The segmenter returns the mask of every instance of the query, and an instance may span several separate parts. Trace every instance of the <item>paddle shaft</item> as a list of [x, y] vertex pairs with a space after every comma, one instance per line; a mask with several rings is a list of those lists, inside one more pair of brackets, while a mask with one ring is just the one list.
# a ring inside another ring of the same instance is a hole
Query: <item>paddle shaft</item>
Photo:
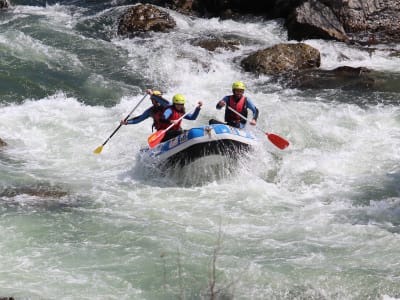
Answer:
[[[249, 121], [248, 118], [243, 115], [231, 107], [227, 104], [226, 104], [228, 109], [240, 116], [242, 118], [247, 121]], [[256, 128], [262, 131], [263, 133], [264, 131], [256, 126]]]
[[[276, 146], [282, 150], [289, 146], [289, 142], [287, 141], [283, 138], [277, 135], [272, 133], [264, 132], [263, 130], [256, 126], [256, 128], [262, 132], [267, 135], [268, 139]], [[230, 110], [238, 115], [245, 120], [248, 121], [248, 118], [247, 118], [238, 112], [234, 109], [229, 106], [227, 106], [229, 110]]]
[[[147, 96], [147, 93], [137, 104], [125, 118], [124, 121], [127, 121], [130, 116], [137, 108], [143, 101]], [[113, 132], [106, 140], [102, 145], [103, 146], [110, 140], [115, 133], [119, 130], [122, 125], [121, 122], [119, 125]]]

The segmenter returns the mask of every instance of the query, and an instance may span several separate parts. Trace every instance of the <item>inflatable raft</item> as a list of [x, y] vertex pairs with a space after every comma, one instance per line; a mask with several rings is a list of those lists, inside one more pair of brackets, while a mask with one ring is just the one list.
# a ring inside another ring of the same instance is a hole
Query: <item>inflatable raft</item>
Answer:
[[152, 149], [148, 147], [141, 149], [141, 154], [155, 163], [164, 166], [178, 165], [183, 166], [200, 158], [212, 155], [216, 155], [227, 156], [233, 158], [237, 158], [242, 154], [249, 151], [257, 142], [256, 137], [248, 131], [242, 129], [234, 128], [224, 124], [214, 124], [210, 125], [206, 125], [189, 129], [180, 135], [171, 139], [161, 143]]

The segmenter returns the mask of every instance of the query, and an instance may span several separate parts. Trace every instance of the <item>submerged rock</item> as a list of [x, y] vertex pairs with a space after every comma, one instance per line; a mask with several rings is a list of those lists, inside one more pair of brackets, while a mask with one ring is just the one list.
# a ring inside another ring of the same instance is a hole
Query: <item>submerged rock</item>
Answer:
[[226, 50], [232, 50], [230, 51], [238, 50], [238, 46], [240, 45], [240, 42], [238, 41], [227, 40], [219, 38], [212, 38], [208, 39], [196, 40], [191, 44], [201, 47], [210, 51], [214, 51], [219, 48], [222, 48]]
[[151, 31], [166, 32], [170, 30], [176, 26], [176, 22], [167, 12], [163, 11], [152, 5], [146, 4], [140, 4], [132, 7], [127, 10], [122, 16], [119, 21], [118, 30], [118, 35], [125, 35], [132, 36], [136, 35], [140, 33]]
[[7, 143], [0, 138], [0, 147], [7, 146]]
[[60, 198], [69, 194], [59, 187], [48, 185], [40, 184], [35, 185], [30, 185], [8, 188], [5, 189], [0, 193], [0, 197], [14, 197], [18, 195], [24, 195], [22, 194], [33, 196], [44, 198]]

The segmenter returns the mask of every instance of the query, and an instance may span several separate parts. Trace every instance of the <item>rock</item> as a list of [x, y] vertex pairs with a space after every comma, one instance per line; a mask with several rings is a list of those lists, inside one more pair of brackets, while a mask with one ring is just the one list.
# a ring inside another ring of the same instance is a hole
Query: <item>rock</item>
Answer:
[[182, 14], [193, 15], [196, 9], [193, 9], [193, 0], [172, 0], [171, 6], [173, 6], [171, 7]]
[[348, 35], [350, 35], [353, 40], [370, 43], [389, 42], [400, 42], [400, 1], [396, 0], [387, 0], [383, 1], [367, 0], [360, 1], [356, 0], [348, 0], [332, 6]]
[[[284, 78], [280, 82], [290, 88], [303, 89], [316, 89], [320, 90], [325, 89], [338, 89], [354, 91], [363, 91], [396, 93], [400, 93], [400, 75], [391, 73], [377, 71], [362, 67], [357, 67], [343, 66], [332, 70], [313, 69], [307, 70], [303, 70], [284, 75], [279, 79]], [[400, 100], [394, 99], [390, 103], [394, 105], [400, 105]], [[343, 100], [350, 103], [353, 99], [345, 99]], [[358, 99], [354, 99], [354, 100], [360, 104]]]
[[118, 30], [118, 35], [125, 35], [132, 36], [136, 35], [140, 33], [151, 31], [166, 32], [170, 30], [176, 26], [176, 23], [172, 17], [167, 13], [159, 9], [152, 5], [146, 4], [140, 4], [132, 7], [127, 10], [122, 16], [119, 21]]
[[400, 42], [400, 0], [288, 0], [271, 0], [267, 1], [251, 0], [167, 0], [162, 2], [172, 8], [184, 13], [206, 17], [234, 18], [236, 19], [247, 14], [259, 15], [269, 18], [285, 18], [288, 29], [289, 38], [299, 40], [310, 38], [333, 39], [366, 43]]
[[304, 43], [298, 43], [294, 44], [279, 44], [269, 48], [255, 52], [241, 61], [241, 66], [247, 71], [259, 74], [277, 75], [283, 73], [303, 69], [316, 68], [320, 66], [320, 52], [316, 49]]
[[9, 7], [10, 5], [10, 4], [9, 0], [0, 0], [0, 9], [5, 9]]
[[14, 197], [18, 195], [22, 195], [23, 194], [43, 198], [61, 198], [69, 194], [61, 188], [56, 186], [53, 186], [45, 184], [37, 184], [35, 185], [29, 185], [10, 188], [6, 188], [0, 192], [0, 197]]
[[317, 1], [310, 0], [305, 2], [294, 10], [294, 11], [288, 18], [286, 22], [286, 26], [288, 29], [288, 35], [289, 39], [294, 39], [300, 41], [306, 39], [318, 38], [327, 39], [334, 39], [346, 42], [349, 40], [342, 25], [329, 7]]
[[196, 46], [199, 46], [210, 51], [214, 51], [218, 48], [222, 48], [226, 50], [232, 50], [230, 51], [238, 50], [238, 46], [240, 45], [240, 41], [235, 41], [227, 40], [219, 38], [210, 38], [212, 39], [196, 40], [195, 40], [192, 44]]
[[7, 143], [0, 138], [0, 147], [7, 146]]
[[345, 89], [343, 90], [371, 89], [375, 84], [374, 78], [370, 76], [371, 70], [366, 68], [360, 67], [356, 68], [347, 66], [343, 66], [332, 70], [306, 70], [290, 74], [290, 78], [286, 78], [288, 83], [291, 88], [314, 89]]

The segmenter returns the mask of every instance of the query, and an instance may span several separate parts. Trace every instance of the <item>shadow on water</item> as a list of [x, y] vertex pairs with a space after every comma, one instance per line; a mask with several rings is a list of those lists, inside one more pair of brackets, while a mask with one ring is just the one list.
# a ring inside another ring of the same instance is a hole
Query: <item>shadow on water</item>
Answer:
[[243, 157], [239, 159], [230, 156], [212, 155], [202, 157], [182, 166], [178, 163], [173, 165], [168, 165], [166, 166], [158, 162], [139, 155], [138, 162], [128, 174], [131, 178], [147, 185], [168, 187], [173, 186], [189, 187], [206, 185], [212, 182], [228, 179], [239, 172], [249, 158], [248, 155], [243, 155]]

